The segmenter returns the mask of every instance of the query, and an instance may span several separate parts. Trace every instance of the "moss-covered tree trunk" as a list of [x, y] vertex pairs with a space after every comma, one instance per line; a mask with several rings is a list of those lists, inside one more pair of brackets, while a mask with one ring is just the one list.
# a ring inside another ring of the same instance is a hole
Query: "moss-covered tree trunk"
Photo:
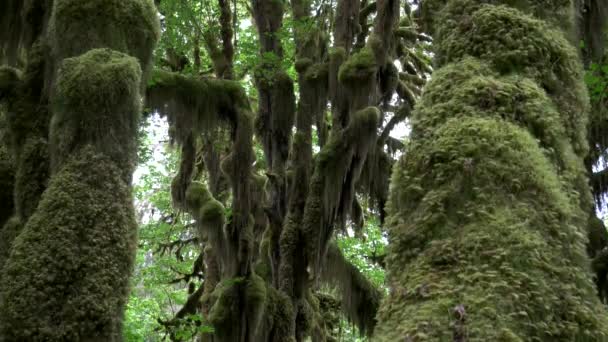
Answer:
[[[10, 246], [4, 246], [8, 255], [1, 273], [0, 286], [0, 341], [47, 340], [122, 341], [122, 316], [129, 290], [129, 281], [136, 245], [136, 225], [132, 203], [131, 176], [135, 166], [136, 136], [141, 107], [140, 91], [150, 64], [152, 50], [159, 34], [159, 23], [153, 2], [144, 0], [116, 1], [88, 1], [57, 0], [45, 2], [44, 6], [32, 5], [24, 7], [23, 13], [13, 13], [26, 17], [33, 11], [41, 16], [38, 21], [22, 24], [40, 26], [23, 30], [39, 32], [36, 45], [28, 49], [25, 71], [16, 92], [7, 105], [8, 131], [18, 166], [15, 187], [15, 216], [5, 226], [3, 233], [13, 221], [18, 228]], [[50, 161], [49, 168], [42, 164], [29, 165], [41, 159]], [[49, 169], [49, 178], [37, 175]], [[33, 199], [41, 192], [39, 203]]]
[[586, 132], [588, 99], [582, 79], [582, 67], [572, 41], [574, 24], [571, 0], [488, 2], [472, 0], [425, 0], [421, 8], [427, 30], [434, 35], [437, 69], [412, 119], [412, 141], [393, 173], [389, 207], [390, 252], [388, 259], [391, 294], [382, 306], [376, 333], [377, 340], [529, 341], [602, 341], [608, 339], [608, 323], [605, 310], [595, 294], [585, 251], [588, 213], [592, 205], [582, 160], [587, 152]]

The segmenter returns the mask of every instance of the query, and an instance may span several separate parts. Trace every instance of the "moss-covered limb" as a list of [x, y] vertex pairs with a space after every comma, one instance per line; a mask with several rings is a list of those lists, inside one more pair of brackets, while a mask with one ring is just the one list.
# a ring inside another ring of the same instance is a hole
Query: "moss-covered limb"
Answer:
[[173, 206], [179, 209], [188, 209], [188, 206], [186, 202], [186, 194], [195, 174], [196, 152], [195, 139], [192, 134], [184, 139], [181, 145], [180, 163], [177, 174], [173, 179], [171, 185], [171, 195]]
[[[83, 2], [76, 0], [54, 0], [52, 14], [49, 23], [49, 43], [55, 60], [60, 61], [65, 58], [77, 56], [92, 49], [109, 48], [119, 52], [125, 53], [137, 58], [145, 76], [150, 71], [153, 49], [160, 35], [160, 24], [156, 9], [152, 0], [99, 0]], [[141, 80], [147, 80], [146, 76]]]
[[128, 294], [128, 277], [132, 270], [134, 251], [136, 247], [136, 226], [129, 187], [122, 179], [122, 172], [110, 158], [96, 152], [89, 146], [74, 153], [51, 181], [40, 203], [39, 208], [27, 223], [13, 245], [10, 257], [4, 268], [5, 276], [0, 285], [0, 335], [8, 340], [120, 340], [122, 310]]
[[377, 337], [382, 341], [405, 336], [420, 340], [439, 340], [453, 336], [452, 318], [444, 313], [464, 305], [467, 317], [466, 330], [471, 340], [504, 340], [511, 335], [523, 340], [604, 340], [608, 331], [608, 326], [600, 304], [594, 297], [585, 255], [583, 227], [574, 226], [579, 207], [570, 201], [552, 163], [542, 152], [534, 138], [523, 128], [492, 118], [453, 118], [438, 128], [435, 134], [415, 141], [405, 158], [400, 161], [393, 174], [389, 221], [391, 248], [388, 258], [392, 293], [381, 309]]
[[163, 115], [167, 116], [170, 125], [174, 127], [174, 132], [177, 136], [172, 137], [180, 144], [191, 134], [209, 132], [222, 121], [227, 122], [235, 128], [238, 120], [238, 111], [242, 109], [249, 109], [248, 99], [244, 90], [237, 81], [210, 79], [202, 79], [185, 76], [155, 68], [153, 72], [146, 91], [146, 105]]
[[354, 195], [354, 186], [358, 180], [366, 160], [368, 149], [373, 148], [376, 138], [376, 128], [380, 117], [379, 110], [373, 106], [356, 112], [350, 124], [345, 130], [334, 133], [328, 143], [317, 156], [315, 169], [311, 180], [310, 191], [306, 201], [302, 226], [302, 232], [306, 246], [306, 257], [314, 276], [319, 269], [329, 241], [332, 235], [334, 225], [344, 225], [347, 215], [349, 215]]
[[380, 305], [382, 294], [356, 267], [346, 260], [337, 246], [331, 243], [328, 248], [327, 257], [321, 275], [321, 280], [329, 284], [338, 288], [341, 296], [341, 309], [347, 318], [356, 325], [362, 335], [372, 336], [376, 322], [376, 315]]
[[94, 49], [80, 56], [63, 60], [58, 72], [53, 102], [54, 114], [50, 126], [51, 161], [52, 171], [57, 172], [66, 159], [76, 150], [87, 144], [93, 145], [98, 152], [106, 154], [123, 170], [125, 182], [129, 182], [135, 166], [136, 142], [134, 138], [136, 136], [140, 113], [139, 85], [141, 81], [141, 70], [137, 60], [124, 54], [107, 49]]

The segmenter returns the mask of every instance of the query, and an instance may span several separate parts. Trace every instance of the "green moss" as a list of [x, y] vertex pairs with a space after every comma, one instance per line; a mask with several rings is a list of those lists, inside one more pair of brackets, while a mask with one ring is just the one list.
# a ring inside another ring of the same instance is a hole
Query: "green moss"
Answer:
[[[467, 70], [474, 62], [469, 60], [448, 65], [440, 70], [437, 77], [430, 82], [421, 101], [421, 105], [414, 114], [412, 121], [416, 129], [413, 135], [422, 135], [433, 134], [433, 130], [451, 118], [458, 117], [498, 117], [525, 127], [539, 140], [547, 155], [562, 169], [569, 169], [569, 172], [580, 171], [580, 161], [574, 154], [562, 122], [568, 119], [561, 116], [553, 102], [533, 80], [516, 76], [499, 77], [491, 72], [482, 73], [484, 67], [478, 70]], [[584, 140], [584, 132], [570, 130], [572, 139]]]
[[167, 116], [177, 142], [181, 143], [193, 133], [210, 132], [212, 128], [216, 127], [219, 121], [226, 121], [234, 125], [238, 120], [239, 113], [249, 109], [247, 94], [237, 81], [209, 79], [199, 79], [165, 71], [159, 69], [155, 69], [149, 82], [146, 93], [146, 106], [158, 111], [162, 115]]
[[[481, 6], [483, 6], [484, 2], [473, 0], [425, 0], [421, 2], [421, 25], [424, 31], [433, 35], [441, 35], [445, 29], [445, 25], [451, 25], [457, 23], [462, 19], [462, 15], [468, 15], [472, 13]], [[574, 26], [574, 9], [571, 0], [500, 0], [492, 2], [493, 5], [504, 5], [513, 7], [535, 17], [546, 21], [568, 33], [572, 33]]]
[[237, 329], [233, 329], [235, 321], [240, 321], [239, 300], [239, 296], [240, 280], [235, 280], [227, 279], [220, 282], [216, 287], [212, 296], [216, 298], [212, 307], [209, 313], [209, 320], [215, 330], [214, 334], [219, 338], [229, 339], [232, 336], [234, 336]]
[[50, 135], [52, 169], [54, 173], [75, 150], [87, 144], [95, 146], [96, 150], [105, 154], [117, 162], [125, 171], [125, 179], [130, 179], [135, 163], [136, 146], [133, 137], [137, 135], [138, 124], [141, 111], [139, 89], [141, 73], [137, 60], [124, 54], [107, 49], [95, 49], [78, 57], [65, 59], [59, 69], [53, 106], [54, 115], [51, 122]]
[[452, 118], [436, 129], [434, 134], [415, 140], [406, 157], [397, 164], [392, 179], [388, 226], [391, 237], [391, 249], [388, 260], [390, 276], [395, 285], [391, 295], [381, 310], [379, 336], [384, 340], [405, 336], [417, 337], [421, 340], [440, 340], [453, 335], [453, 319], [445, 314], [459, 305], [464, 305], [467, 317], [466, 329], [471, 340], [505, 340], [504, 329], [514, 331], [524, 340], [604, 340], [608, 334], [608, 327], [590, 281], [584, 249], [584, 236], [581, 228], [574, 226], [579, 208], [569, 200], [551, 162], [542, 153], [537, 142], [526, 130], [501, 120], [481, 118]]
[[79, 0], [58, 0], [53, 2], [52, 14], [49, 23], [50, 43], [53, 55], [58, 62], [65, 58], [77, 56], [92, 49], [103, 48], [108, 48], [137, 57], [146, 75], [151, 66], [153, 49], [160, 34], [160, 25], [156, 8], [152, 0], [97, 0], [84, 2]]
[[13, 244], [11, 254], [4, 268], [5, 275], [0, 282], [0, 335], [10, 340], [103, 340], [107, 341], [120, 340], [122, 311], [128, 296], [128, 279], [132, 269], [136, 244], [136, 226], [130, 188], [122, 179], [122, 172], [108, 156], [95, 152], [89, 147], [76, 152], [67, 160], [65, 165], [52, 179], [40, 202], [38, 209], [27, 222]]
[[338, 75], [339, 82], [346, 86], [353, 87], [357, 87], [360, 82], [369, 82], [376, 72], [376, 62], [373, 51], [370, 47], [366, 46], [364, 48], [349, 57], [340, 67]]
[[[578, 154], [586, 154], [588, 144], [582, 136], [587, 123], [585, 114], [588, 108], [588, 97], [582, 81], [582, 67], [576, 51], [561, 31], [549, 27], [543, 22], [514, 9], [501, 6], [484, 5], [472, 13], [465, 23], [445, 25], [445, 34], [441, 34], [437, 50], [437, 63], [442, 64], [459, 60], [468, 55], [476, 57], [488, 63], [501, 74], [520, 73], [536, 80], [555, 102], [558, 109], [567, 119], [565, 121], [567, 130], [572, 136], [573, 147]], [[505, 26], [510, 29], [505, 32]]]
[[23, 222], [18, 216], [14, 215], [7, 220], [0, 229], [0, 268], [1, 270], [8, 259], [10, 253], [12, 244], [15, 239], [19, 234], [23, 226]]
[[267, 285], [263, 278], [254, 273], [252, 273], [246, 283], [245, 288], [246, 308], [247, 316], [246, 316], [249, 322], [249, 327], [252, 331], [251, 336], [256, 336], [260, 328], [265, 316], [268, 304]]
[[327, 82], [329, 73], [328, 64], [324, 63], [317, 63], [310, 66], [305, 72], [304, 77], [307, 82]]
[[223, 205], [213, 197], [205, 185], [199, 182], [192, 182], [186, 192], [186, 203], [189, 210], [198, 222], [206, 226], [222, 227], [224, 219], [225, 209]]

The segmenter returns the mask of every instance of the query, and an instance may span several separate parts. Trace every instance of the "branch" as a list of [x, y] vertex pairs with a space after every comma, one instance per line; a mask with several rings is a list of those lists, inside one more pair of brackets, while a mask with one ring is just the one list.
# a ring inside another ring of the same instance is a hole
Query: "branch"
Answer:
[[340, 250], [335, 244], [331, 244], [328, 249], [327, 257], [325, 265], [320, 279], [324, 282], [337, 287], [340, 291], [342, 304], [341, 307], [346, 317], [352, 322], [356, 324], [361, 334], [371, 336], [376, 324], [376, 316], [382, 296], [380, 291], [352, 264], [345, 258]]

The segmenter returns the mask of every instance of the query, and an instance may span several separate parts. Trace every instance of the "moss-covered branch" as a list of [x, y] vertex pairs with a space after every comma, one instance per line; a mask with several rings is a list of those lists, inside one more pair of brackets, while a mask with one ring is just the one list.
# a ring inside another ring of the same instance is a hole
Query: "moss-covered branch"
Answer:
[[363, 335], [372, 336], [376, 322], [376, 315], [380, 305], [382, 294], [361, 272], [344, 257], [342, 253], [336, 245], [330, 244], [328, 249], [327, 256], [321, 275], [321, 280], [329, 284], [338, 288], [341, 298], [341, 309], [346, 317], [358, 327], [360, 333]]

